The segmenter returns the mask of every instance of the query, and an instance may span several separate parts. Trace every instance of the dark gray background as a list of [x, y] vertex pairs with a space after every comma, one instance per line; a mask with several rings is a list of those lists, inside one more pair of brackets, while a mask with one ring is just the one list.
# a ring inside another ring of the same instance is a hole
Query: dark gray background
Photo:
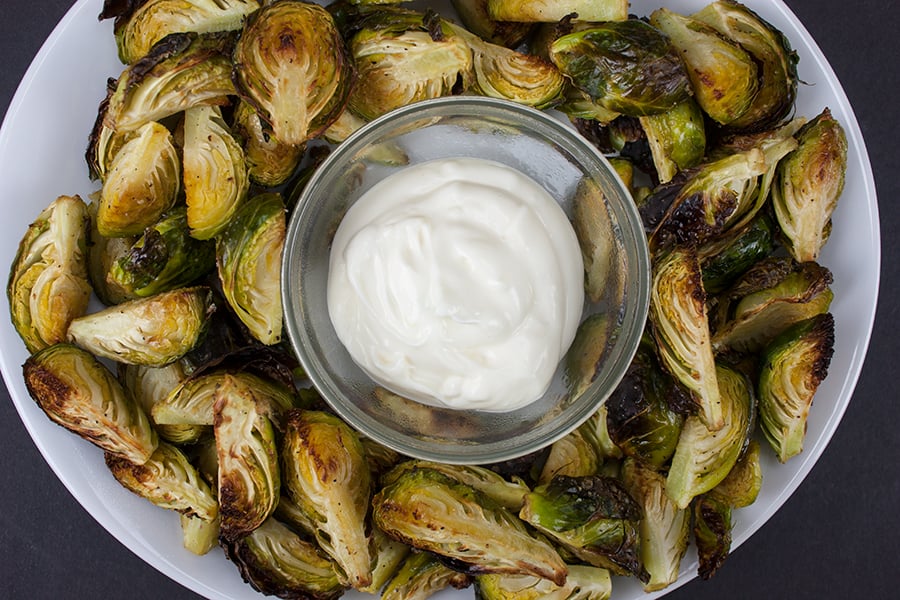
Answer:
[[[900, 86], [896, 37], [900, 27], [900, 12], [892, 3], [873, 0], [787, 0], [815, 38], [840, 79], [855, 110], [869, 150], [878, 189], [883, 247], [882, 285], [874, 335], [853, 401], [827, 450], [801, 487], [766, 525], [733, 553], [722, 570], [709, 582], [694, 581], [666, 597], [673, 600], [735, 598], [883, 599], [900, 597], [900, 397], [897, 383], [900, 330], [895, 326], [900, 288], [898, 242], [892, 237], [900, 219], [900, 159], [898, 125]], [[24, 428], [4, 388], [0, 391], [0, 598], [42, 600], [110, 598], [187, 600], [199, 597], [150, 568], [104, 531], [75, 501], [47, 467]], [[4, 114], [21, 78], [40, 45], [69, 7], [69, 0], [0, 0], [0, 113]]]

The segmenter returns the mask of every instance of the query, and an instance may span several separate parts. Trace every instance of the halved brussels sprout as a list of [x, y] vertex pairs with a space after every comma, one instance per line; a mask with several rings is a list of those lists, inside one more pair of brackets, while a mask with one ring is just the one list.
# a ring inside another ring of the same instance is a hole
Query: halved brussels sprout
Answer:
[[175, 446], [161, 442], [148, 460], [142, 464], [136, 464], [125, 458], [109, 452], [105, 454], [106, 465], [117, 481], [127, 489], [162, 508], [175, 510], [188, 516], [195, 516], [210, 522], [218, 517], [218, 503], [214, 494], [185, 455]]
[[525, 521], [560, 544], [580, 560], [595, 566], [609, 569], [615, 574], [635, 576], [643, 582], [648, 577], [640, 562], [638, 524], [641, 518], [641, 510], [618, 480], [601, 476], [573, 477], [559, 476], [548, 483], [537, 487], [527, 497], [519, 515]]
[[755, 59], [737, 43], [723, 36], [712, 27], [697, 19], [679, 14], [665, 8], [659, 8], [650, 15], [650, 23], [668, 36], [684, 61], [696, 100], [702, 109], [716, 122], [727, 125], [740, 117], [749, 110], [759, 90], [759, 78]]
[[574, 397], [583, 393], [595, 379], [599, 370], [602, 359], [605, 355], [610, 341], [612, 325], [610, 315], [605, 312], [601, 312], [589, 316], [579, 325], [574, 339], [565, 357], [565, 378], [570, 392]]
[[91, 222], [87, 252], [87, 263], [89, 280], [95, 294], [102, 303], [108, 306], [114, 305], [136, 297], [109, 278], [109, 273], [116, 262], [127, 254], [132, 244], [137, 240], [133, 237], [119, 238], [109, 238], [101, 235], [98, 230], [96, 224], [97, 202], [92, 202], [87, 206]]
[[238, 568], [244, 581], [263, 594], [284, 598], [330, 600], [340, 597], [344, 590], [340, 582], [333, 562], [314, 544], [303, 539], [286, 526], [273, 518], [269, 518], [247, 535], [230, 543], [223, 544], [226, 555]]
[[161, 424], [154, 419], [152, 412], [155, 406], [163, 401], [175, 390], [183, 384], [187, 376], [181, 363], [177, 361], [163, 367], [148, 367], [137, 365], [129, 365], [120, 363], [119, 376], [124, 386], [142, 406], [145, 412], [150, 418], [151, 423], [163, 439], [175, 444], [186, 444], [198, 442], [211, 427], [191, 423]]
[[702, 248], [701, 252], [705, 256], [701, 264], [704, 289], [711, 294], [716, 294], [726, 289], [744, 273], [760, 260], [770, 255], [775, 250], [775, 226], [771, 218], [766, 213], [761, 213], [740, 230], [727, 237], [723, 244], [715, 244], [715, 248]]
[[746, 272], [729, 290], [718, 297], [718, 308], [714, 315], [714, 334], [712, 338], [713, 347], [718, 351], [727, 348], [743, 352], [757, 351], [792, 324], [828, 311], [833, 297], [830, 286], [834, 278], [829, 269], [814, 262], [799, 263], [788, 257], [771, 257], [758, 262]]
[[125, 253], [111, 264], [107, 279], [110, 285], [122, 290], [131, 297], [145, 297], [189, 285], [215, 268], [215, 246], [212, 242], [198, 240], [190, 236], [186, 206], [180, 205], [170, 211], [154, 224], [144, 230], [142, 235], [131, 245]]
[[417, 598], [428, 598], [433, 594], [448, 587], [462, 589], [467, 587], [472, 583], [469, 576], [454, 570], [445, 565], [435, 556], [427, 552], [415, 552], [409, 555], [385, 587], [381, 595], [381, 600], [409, 600]]
[[781, 229], [787, 242], [787, 249], [795, 259], [801, 261], [815, 261], [831, 232], [831, 217], [843, 190], [847, 165], [847, 140], [843, 129], [827, 108], [822, 113], [801, 128], [797, 135], [799, 146], [778, 164], [776, 178], [772, 188], [772, 204]]
[[88, 225], [88, 209], [78, 196], [60, 196], [38, 215], [37, 219], [31, 224], [20, 242], [10, 270], [7, 293], [13, 325], [30, 353], [64, 340], [71, 321], [86, 312], [91, 293], [86, 262]]
[[256, 0], [150, 0], [121, 2], [114, 0], [106, 0], [99, 19], [115, 18], [114, 31], [120, 60], [126, 64], [133, 63], [148, 53], [154, 44], [170, 33], [185, 32], [206, 33], [241, 29], [245, 18], [261, 6]]
[[[706, 494], [708, 496], [735, 508], [741, 508], [749, 506], [754, 503], [760, 491], [762, 483], [762, 468], [760, 462], [760, 446], [755, 439], [751, 439], [746, 449], [724, 480]], [[760, 397], [760, 409], [762, 404]]]
[[717, 378], [707, 314], [706, 295], [702, 285], [699, 261], [694, 250], [676, 249], [661, 256], [654, 263], [651, 289], [650, 318], [661, 362], [672, 375], [685, 387], [693, 393], [700, 409], [700, 419], [712, 432], [720, 429], [725, 423]]
[[679, 172], [699, 164], [705, 155], [706, 145], [706, 137], [703, 113], [695, 100], [689, 98], [667, 111], [654, 115], [640, 117], [640, 123], [646, 134], [659, 182], [664, 183], [669, 181]]
[[620, 113], [609, 109], [594, 100], [586, 93], [567, 80], [562, 93], [563, 95], [562, 102], [554, 108], [574, 119], [588, 120], [600, 125], [608, 124], [620, 116]]
[[120, 237], [138, 235], [160, 218], [162, 214], [174, 205], [181, 187], [181, 162], [171, 134], [167, 128], [152, 120], [138, 129], [135, 133], [118, 151], [112, 161], [102, 187], [96, 218], [99, 234], [109, 237]]
[[123, 457], [137, 464], [142, 464], [149, 460], [159, 441], [143, 410], [106, 367], [88, 352], [70, 344], [61, 343], [41, 349], [29, 357], [23, 365], [24, 380], [29, 393], [51, 420], [107, 451]]
[[126, 302], [73, 320], [68, 329], [67, 336], [68, 340], [98, 356], [125, 363], [149, 366], [163, 366], [179, 359], [196, 345], [205, 332], [208, 318], [213, 309], [211, 292], [206, 286], [180, 289]]
[[327, 413], [316, 411], [295, 410], [288, 413], [282, 449], [282, 458], [284, 466], [284, 481], [290, 496], [315, 527], [315, 534], [320, 546], [333, 558], [352, 587], [363, 588], [371, 585], [373, 557], [366, 525], [372, 491], [372, 485], [364, 450], [355, 432], [338, 418]]
[[263, 524], [276, 508], [280, 495], [281, 481], [275, 432], [272, 421], [266, 414], [268, 407], [253, 386], [230, 375], [225, 375], [216, 390], [214, 404], [214, 427], [218, 468], [217, 484], [221, 519], [221, 539], [231, 542], [241, 539]]
[[235, 110], [235, 130], [243, 140], [243, 149], [249, 176], [251, 181], [264, 187], [275, 187], [287, 182], [302, 160], [305, 149], [305, 144], [294, 145], [281, 142], [273, 135], [259, 115], [247, 101], [240, 101]]
[[199, 556], [206, 554], [219, 545], [218, 540], [220, 528], [219, 529], [220, 520], [217, 518], [211, 521], [207, 521], [201, 518], [192, 516], [180, 515], [180, 522], [182, 529], [182, 541], [184, 548], [190, 552]]
[[236, 93], [231, 77], [232, 65], [229, 55], [236, 35], [229, 33], [200, 34], [188, 32], [170, 34], [154, 46], [149, 53], [125, 69], [119, 78], [115, 90], [109, 98], [105, 111], [102, 104], [95, 131], [105, 128], [116, 133], [135, 130], [151, 121], [158, 121], [197, 105], [222, 105], [228, 102], [227, 97]]
[[502, 21], [491, 18], [488, 12], [488, 0], [450, 0], [465, 28], [483, 39], [489, 42], [510, 48], [515, 48], [525, 41], [534, 28], [534, 23], [513, 22], [508, 20]]
[[217, 239], [216, 250], [218, 269], [224, 295], [230, 306], [256, 339], [267, 345], [275, 344], [281, 340], [283, 317], [281, 301], [281, 261], [286, 233], [286, 212], [280, 194], [266, 193], [251, 198], [238, 209], [229, 224]]
[[819, 385], [826, 378], [834, 348], [834, 318], [829, 312], [800, 322], [787, 329], [765, 348], [760, 372], [759, 393], [761, 424], [763, 432], [782, 464], [802, 451], [808, 413]]
[[560, 102], [566, 79], [553, 64], [537, 56], [516, 51], [503, 46], [487, 42], [463, 28], [451, 23], [453, 30], [465, 40], [473, 51], [474, 83], [474, 91], [486, 96], [513, 101], [538, 108], [546, 108]]
[[752, 415], [757, 407], [752, 387], [744, 375], [735, 370], [720, 364], [716, 365], [717, 379], [720, 390], [723, 426], [715, 431], [711, 431], [698, 416], [690, 416], [685, 421], [666, 481], [666, 493], [679, 508], [686, 508], [693, 498], [712, 489], [726, 477], [737, 461], [748, 440], [753, 423]]
[[764, 129], [775, 125], [788, 116], [793, 109], [798, 83], [797, 69], [798, 57], [791, 47], [788, 39], [777, 29], [743, 4], [732, 0], [720, 1], [711, 2], [692, 17], [704, 22], [724, 36], [737, 43], [752, 56], [758, 66], [759, 88], [749, 109], [740, 117], [728, 123], [730, 128], [753, 129]]
[[556, 22], [575, 13], [578, 20], [594, 22], [613, 21], [621, 21], [628, 18], [628, 0], [533, 0], [529, 1], [517, 0], [487, 0], [487, 8], [489, 16], [496, 21], [541, 22]]
[[690, 97], [690, 81], [676, 49], [664, 34], [649, 24], [636, 19], [595, 24], [592, 28], [564, 35], [553, 42], [550, 48], [550, 58], [556, 66], [593, 99], [610, 110], [633, 116], [645, 116], [670, 110]]
[[243, 98], [251, 104], [271, 127], [276, 138], [282, 143], [298, 146], [321, 134], [345, 107], [352, 80], [352, 66], [343, 41], [330, 13], [321, 6], [306, 2], [289, 1], [268, 3], [248, 19], [234, 52], [234, 76]]
[[623, 249], [615, 234], [616, 230], [612, 223], [605, 194], [593, 180], [582, 179], [576, 189], [573, 200], [573, 225], [580, 248], [585, 270], [585, 293], [591, 302], [599, 302], [605, 297], [609, 297], [613, 305], [619, 304], [624, 294], [624, 282], [627, 278], [624, 274], [626, 268]]
[[187, 209], [187, 221], [193, 237], [202, 240], [207, 240], [219, 234], [228, 224], [247, 194], [250, 182], [243, 149], [223, 119], [219, 108], [214, 106], [196, 106], [185, 111], [184, 130], [184, 184]]
[[441, 555], [456, 568], [465, 572], [486, 573], [530, 574], [549, 579], [562, 586], [565, 582], [567, 569], [561, 558], [549, 544], [530, 535], [521, 520], [477, 490], [435, 470], [416, 467], [407, 471], [377, 493], [373, 501], [374, 523], [389, 535], [414, 547]]
[[698, 557], [698, 575], [705, 580], [710, 579], [722, 565], [730, 552], [732, 537], [732, 510], [729, 505], [721, 502], [710, 496], [704, 495], [696, 499], [693, 504], [694, 523], [693, 528]]
[[[596, 431], [592, 425], [581, 426], [555, 442], [550, 447], [550, 451], [537, 479], [538, 484], [547, 484], [555, 477], [561, 475], [571, 477], [576, 477], [594, 475], [598, 473], [603, 462], [603, 456], [600, 450], [600, 442], [596, 438]], [[516, 507], [508, 507], [515, 510], [521, 509], [521, 503]]]
[[411, 549], [407, 544], [397, 541], [391, 538], [377, 527], [372, 527], [372, 534], [375, 562], [371, 571], [371, 581], [370, 585], [360, 588], [361, 591], [378, 595], [398, 573], [404, 562], [410, 555]]
[[666, 493], [666, 480], [665, 476], [633, 459], [625, 459], [622, 470], [622, 476], [625, 487], [641, 507], [643, 514], [640, 524], [640, 551], [642, 563], [649, 575], [649, 580], [643, 585], [644, 591], [650, 592], [664, 589], [677, 580], [680, 572], [681, 561], [687, 550], [690, 534], [690, 511], [678, 508]]
[[422, 100], [463, 92], [471, 86], [474, 76], [472, 51], [466, 41], [453, 30], [450, 24], [433, 13], [422, 14], [409, 11], [379, 11], [365, 18], [350, 42], [350, 50], [357, 67], [358, 79], [350, 95], [349, 107], [364, 119], [371, 120], [394, 109]]
[[608, 600], [612, 592], [612, 581], [608, 570], [588, 565], [569, 565], [566, 583], [561, 587], [548, 580], [526, 575], [507, 575], [489, 574], [477, 576], [475, 580], [476, 596], [479, 600]]

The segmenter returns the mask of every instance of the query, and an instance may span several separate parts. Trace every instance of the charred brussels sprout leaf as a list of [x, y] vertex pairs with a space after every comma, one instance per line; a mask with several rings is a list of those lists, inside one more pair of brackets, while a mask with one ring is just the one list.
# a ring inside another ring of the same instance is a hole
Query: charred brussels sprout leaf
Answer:
[[30, 353], [64, 340], [71, 321], [86, 312], [91, 292], [87, 270], [87, 257], [88, 211], [83, 201], [78, 196], [60, 196], [45, 209], [29, 227], [19, 244], [10, 272], [7, 288], [12, 323]]
[[267, 193], [252, 198], [239, 209], [228, 226], [220, 235], [216, 243], [218, 270], [224, 295], [230, 306], [256, 339], [267, 345], [275, 344], [281, 340], [283, 314], [281, 302], [281, 261], [286, 232], [286, 217], [284, 205], [279, 194]]
[[718, 33], [714, 28], [694, 18], [680, 15], [663, 7], [651, 13], [650, 22], [669, 37], [685, 62], [696, 100], [704, 111], [716, 122], [727, 125], [745, 114], [750, 108], [758, 92], [759, 82], [757, 67], [753, 57], [738, 44]]
[[175, 510], [188, 516], [194, 516], [210, 522], [218, 517], [218, 503], [214, 494], [185, 455], [177, 447], [161, 442], [147, 461], [142, 464], [136, 464], [123, 457], [107, 452], [105, 458], [107, 466], [117, 481], [127, 489], [160, 507]]
[[225, 122], [218, 107], [199, 106], [186, 110], [184, 124], [184, 183], [187, 208], [187, 221], [193, 237], [203, 240], [210, 239], [224, 229], [246, 196], [250, 184], [247, 166], [242, 148]]
[[295, 145], [281, 142], [271, 133], [268, 126], [248, 102], [240, 101], [235, 111], [235, 130], [243, 140], [243, 149], [251, 181], [264, 187], [274, 187], [286, 183], [300, 163], [305, 149], [305, 144]]
[[364, 450], [355, 432], [336, 417], [325, 412], [296, 410], [289, 412], [282, 450], [285, 484], [291, 497], [315, 528], [315, 535], [321, 547], [333, 558], [351, 587], [362, 588], [371, 584], [373, 558], [366, 525], [372, 491], [372, 485]]
[[103, 449], [139, 464], [146, 463], [158, 445], [157, 437], [141, 407], [125, 390], [109, 370], [89, 353], [73, 345], [61, 343], [40, 350], [27, 359], [23, 367], [25, 383], [30, 395], [53, 421]]
[[247, 535], [258, 527], [274, 512], [280, 495], [281, 481], [275, 433], [272, 421], [267, 415], [269, 407], [252, 386], [227, 374], [216, 389], [214, 404], [214, 427], [218, 465], [218, 490], [221, 519], [221, 537], [227, 541], [235, 541]]
[[350, 40], [350, 50], [357, 67], [358, 79], [350, 96], [349, 105], [354, 112], [367, 120], [371, 120], [394, 109], [417, 101], [449, 95], [467, 90], [471, 86], [474, 76], [473, 54], [468, 44], [449, 24], [432, 13], [380, 11], [373, 14], [362, 21], [360, 30]]
[[827, 109], [797, 132], [799, 146], [779, 163], [775, 181], [772, 188], [772, 202], [777, 219], [787, 241], [787, 248], [795, 259], [802, 262], [816, 260], [831, 231], [831, 216], [843, 191], [847, 161], [847, 140], [842, 127], [831, 115]]
[[593, 565], [612, 570], [616, 574], [633, 575], [644, 581], [648, 575], [640, 563], [638, 523], [641, 518], [641, 509], [617, 480], [607, 477], [593, 476], [577, 478], [558, 476], [549, 483], [539, 486], [529, 494], [519, 515], [523, 520], [557, 541], [581, 560]]
[[694, 521], [693, 532], [698, 554], [698, 575], [705, 580], [710, 579], [722, 565], [730, 552], [732, 537], [732, 512], [731, 507], [711, 497], [705, 495], [696, 499], [693, 504]]
[[726, 289], [744, 273], [760, 260], [770, 255], [775, 250], [775, 227], [771, 219], [764, 213], [759, 215], [734, 235], [723, 245], [703, 260], [701, 267], [704, 289], [711, 294], [717, 294]]
[[834, 319], [829, 312], [797, 323], [778, 336], [764, 351], [764, 361], [760, 370], [759, 393], [761, 423], [763, 432], [782, 463], [799, 453], [802, 449], [808, 413], [818, 386], [826, 377], [834, 349]]
[[506, 20], [502, 21], [491, 18], [488, 12], [488, 0], [452, 0], [452, 4], [465, 28], [488, 42], [511, 48], [515, 48], [527, 38], [534, 28], [532, 23], [515, 22]]
[[710, 431], [700, 418], [695, 416], [688, 417], [685, 421], [666, 481], [666, 493], [679, 508], [686, 508], [694, 497], [709, 491], [721, 482], [733, 468], [746, 444], [753, 425], [752, 416], [757, 405], [752, 387], [746, 377], [738, 371], [717, 364], [717, 378], [720, 391], [723, 425], [718, 431]]
[[649, 575], [649, 579], [644, 585], [644, 590], [649, 592], [666, 588], [677, 580], [680, 572], [681, 561], [688, 547], [690, 531], [690, 514], [688, 510], [678, 508], [666, 493], [666, 477], [650, 468], [642, 466], [635, 460], [627, 459], [623, 466], [622, 478], [626, 488], [641, 507], [643, 514], [640, 524], [640, 552], [643, 565]]
[[386, 585], [381, 596], [381, 600], [404, 600], [414, 598], [426, 598], [439, 591], [448, 587], [460, 589], [468, 587], [471, 583], [469, 576], [449, 568], [439, 561], [437, 557], [427, 552], [416, 552], [409, 555], [397, 571], [395, 575]]
[[343, 591], [332, 561], [314, 544], [303, 539], [286, 526], [273, 518], [269, 518], [245, 537], [231, 543], [223, 544], [226, 556], [237, 565], [243, 579], [259, 592], [283, 598], [330, 600], [340, 597]]
[[129, 296], [144, 297], [186, 286], [213, 270], [215, 266], [215, 245], [211, 242], [196, 240], [190, 236], [185, 207], [179, 205], [156, 223], [146, 229], [122, 256], [112, 264], [108, 277], [112, 283], [125, 291]]
[[695, 100], [689, 98], [664, 112], [654, 115], [640, 117], [640, 123], [646, 134], [659, 182], [665, 183], [671, 180], [677, 172], [696, 166], [700, 163], [704, 156], [706, 148], [706, 135], [703, 114]]
[[208, 318], [212, 310], [212, 297], [209, 289], [204, 287], [194, 287], [165, 292], [146, 298], [129, 301], [73, 320], [69, 327], [67, 335], [69, 341], [99, 356], [123, 363], [150, 366], [163, 366], [178, 360], [195, 346], [205, 332]]
[[152, 121], [140, 128], [118, 151], [113, 159], [103, 185], [97, 212], [97, 226], [100, 234], [109, 237], [119, 237], [137, 235], [160, 218], [163, 213], [174, 205], [181, 187], [181, 163], [170, 133], [162, 124]]
[[414, 547], [441, 555], [456, 568], [472, 574], [489, 573], [528, 574], [549, 579], [560, 585], [565, 584], [566, 566], [555, 550], [547, 543], [531, 536], [518, 518], [473, 488], [432, 469], [416, 468], [407, 471], [376, 494], [373, 503], [374, 523], [389, 535]]
[[548, 580], [526, 575], [504, 575], [490, 574], [477, 576], [475, 580], [476, 596], [479, 600], [608, 600], [612, 592], [612, 581], [608, 570], [588, 565], [569, 565], [566, 582], [563, 586], [559, 586]]
[[530, 22], [556, 22], [576, 12], [578, 20], [595, 22], [610, 21], [622, 21], [628, 17], [628, 0], [535, 0], [531, 1], [513, 0], [487, 0], [487, 8], [489, 16], [497, 21]]
[[759, 89], [748, 110], [740, 117], [730, 122], [730, 128], [759, 130], [775, 125], [788, 116], [793, 108], [798, 84], [797, 68], [798, 56], [792, 49], [788, 40], [782, 33], [743, 4], [729, 0], [720, 0], [709, 4], [692, 16], [711, 26], [721, 34], [739, 45], [750, 54], [758, 65]]
[[103, 126], [114, 132], [134, 131], [150, 121], [158, 121], [197, 105], [219, 105], [227, 103], [227, 96], [236, 94], [231, 78], [232, 65], [229, 55], [234, 42], [234, 35], [230, 33], [197, 34], [193, 33], [175, 33], [168, 36], [155, 45], [148, 54], [125, 69], [119, 78], [115, 90], [109, 98], [107, 110], [99, 115]]
[[695, 253], [690, 250], [676, 250], [665, 254], [655, 261], [651, 288], [650, 317], [661, 361], [667, 370], [686, 388], [692, 392], [700, 408], [700, 418], [712, 432], [721, 428], [724, 422], [706, 308], [706, 295], [703, 289], [699, 262]]
[[571, 78], [575, 85], [609, 110], [632, 116], [645, 116], [670, 110], [690, 97], [690, 82], [677, 52], [665, 35], [647, 23], [634, 19], [599, 24], [595, 27], [563, 36], [552, 43], [550, 50], [550, 58], [562, 72]]
[[275, 137], [284, 144], [300, 145], [317, 136], [338, 116], [345, 106], [353, 77], [352, 67], [343, 42], [330, 13], [318, 5], [297, 1], [269, 2], [247, 21], [234, 53], [235, 80], [243, 98], [251, 104], [271, 127]]
[[171, 33], [188, 32], [205, 33], [241, 29], [245, 18], [261, 6], [256, 0], [146, 0], [142, 2], [121, 2], [106, 0], [100, 19], [115, 18], [115, 34], [120, 60], [126, 64], [133, 63], [148, 53], [155, 43]]

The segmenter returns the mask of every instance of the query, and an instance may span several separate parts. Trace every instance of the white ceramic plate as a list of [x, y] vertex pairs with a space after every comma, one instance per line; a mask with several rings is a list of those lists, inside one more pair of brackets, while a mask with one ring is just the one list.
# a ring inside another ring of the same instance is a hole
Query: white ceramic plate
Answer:
[[[880, 238], [874, 182], [860, 130], [844, 92], [819, 48], [800, 22], [780, 0], [747, 0], [747, 4], [784, 32], [800, 55], [800, 79], [810, 85], [800, 85], [797, 114], [812, 117], [828, 106], [845, 128], [849, 143], [849, 161], [845, 191], [834, 218], [834, 232], [820, 261], [834, 272], [836, 346], [829, 376], [819, 390], [810, 418], [804, 452], [785, 465], [779, 465], [766, 451], [763, 489], [755, 505], [735, 513], [734, 546], [739, 545], [771, 517], [803, 480], [828, 443], [848, 404], [861, 369], [874, 318], [880, 268]], [[6, 269], [29, 222], [59, 194], [79, 194], [86, 199], [98, 187], [88, 179], [83, 154], [100, 99], [104, 96], [106, 79], [120, 74], [110, 22], [98, 23], [102, 0], [78, 0], [49, 38], [24, 77], [0, 132], [0, 176], [5, 194], [1, 201], [6, 216], [0, 223], [0, 265]], [[199, 558], [182, 549], [178, 515], [155, 507], [120, 487], [107, 471], [100, 450], [50, 422], [30, 398], [21, 377], [21, 366], [28, 354], [6, 316], [0, 320], [0, 368], [22, 420], [48, 464], [86, 510], [118, 540], [158, 570], [196, 592], [215, 600], [234, 600], [259, 598], [218, 550]], [[687, 14], [701, 8], [707, 0], [632, 0], [631, 12], [644, 16], [662, 4]], [[613, 600], [660, 597], [663, 593], [644, 595], [632, 580], [615, 579]], [[684, 562], [680, 585], [694, 577], [697, 561], [690, 555]], [[447, 591], [440, 598], [472, 598], [472, 591]], [[5, 293], [1, 313], [8, 316]], [[348, 598], [365, 596], [349, 593]]]

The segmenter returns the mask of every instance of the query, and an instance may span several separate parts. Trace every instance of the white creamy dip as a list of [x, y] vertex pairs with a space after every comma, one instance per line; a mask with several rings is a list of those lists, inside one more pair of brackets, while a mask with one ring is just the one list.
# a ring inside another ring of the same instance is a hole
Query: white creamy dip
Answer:
[[583, 265], [578, 242], [567, 216], [551, 195], [530, 177], [498, 163], [479, 159], [457, 158], [428, 161], [392, 174], [368, 190], [346, 213], [333, 239], [327, 290], [328, 311], [337, 335], [355, 362], [378, 383], [398, 394], [429, 405], [489, 411], [509, 411], [534, 402], [547, 390], [559, 362], [574, 338], [583, 307]]

